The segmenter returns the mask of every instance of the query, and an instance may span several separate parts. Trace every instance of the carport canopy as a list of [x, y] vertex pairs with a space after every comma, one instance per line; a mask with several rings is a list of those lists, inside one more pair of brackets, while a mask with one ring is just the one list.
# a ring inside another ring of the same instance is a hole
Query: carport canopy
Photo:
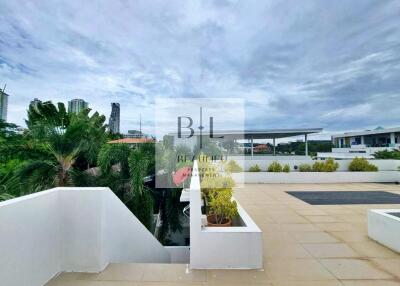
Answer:
[[264, 129], [256, 130], [234, 131], [215, 131], [213, 135], [215, 137], [222, 136], [232, 138], [236, 140], [240, 140], [245, 139], [250, 140], [251, 144], [251, 154], [253, 157], [253, 139], [273, 139], [273, 144], [274, 154], [275, 156], [275, 139], [299, 136], [303, 135], [305, 140], [305, 155], [308, 156], [308, 140], [307, 135], [310, 134], [322, 132], [323, 128], [304, 128], [302, 129]]

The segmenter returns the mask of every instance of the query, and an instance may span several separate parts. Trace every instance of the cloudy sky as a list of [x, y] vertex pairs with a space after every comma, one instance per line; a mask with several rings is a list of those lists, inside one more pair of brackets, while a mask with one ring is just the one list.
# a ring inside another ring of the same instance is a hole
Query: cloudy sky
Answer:
[[205, 97], [242, 98], [246, 100], [246, 127], [251, 128], [280, 128], [323, 127], [327, 134], [338, 131], [400, 125], [400, 1], [369, 0], [351, 1], [231, 1], [226, 0], [204, 1], [110, 1], [53, 1], [1, 0], [0, 8], [0, 87], [6, 83], [9, 95], [9, 121], [23, 124], [29, 102], [36, 97], [42, 100], [65, 101], [74, 98], [82, 98], [89, 102], [90, 107], [109, 116], [111, 101], [121, 102], [122, 131], [138, 128], [139, 113], [142, 114], [144, 130], [151, 133], [154, 120], [154, 99], [158, 97]]

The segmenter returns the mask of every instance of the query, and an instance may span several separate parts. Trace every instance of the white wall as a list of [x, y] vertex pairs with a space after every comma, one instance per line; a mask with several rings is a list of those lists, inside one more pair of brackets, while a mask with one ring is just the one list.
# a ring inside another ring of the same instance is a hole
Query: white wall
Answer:
[[189, 264], [190, 262], [190, 246], [164, 246], [165, 249], [169, 252], [171, 259], [171, 263], [180, 263]]
[[197, 162], [195, 162], [190, 188], [190, 231], [191, 237], [190, 260], [190, 267], [193, 269], [259, 269], [263, 267], [263, 263], [262, 259], [263, 255], [262, 232], [242, 207], [238, 203], [238, 211], [241, 218], [245, 225], [241, 227], [201, 227], [201, 194], [199, 177], [197, 175]]
[[0, 284], [10, 286], [30, 286], [43, 285], [53, 276], [62, 271], [89, 272], [98, 272], [104, 269], [109, 262], [146, 262], [165, 263], [170, 262], [170, 254], [153, 236], [113, 193], [109, 188], [57, 188], [52, 190], [45, 191], [0, 203], [0, 243], [1, 247], [0, 264]]
[[397, 252], [400, 252], [400, 218], [387, 214], [390, 213], [399, 213], [400, 209], [388, 209], [376, 210], [372, 209], [368, 211], [368, 235], [371, 239], [375, 240], [385, 246]]
[[59, 218], [58, 211], [59, 207], [58, 200], [58, 192], [54, 190], [44, 192], [7, 201], [0, 203], [0, 284], [10, 286], [31, 286], [42, 285], [61, 270], [60, 265], [60, 245]]
[[253, 184], [260, 183], [258, 184], [277, 183], [352, 183], [373, 182], [377, 183], [396, 182], [400, 182], [400, 172], [396, 171], [381, 171], [377, 172], [296, 172], [284, 173], [262, 172], [250, 172], [231, 174], [237, 184]]

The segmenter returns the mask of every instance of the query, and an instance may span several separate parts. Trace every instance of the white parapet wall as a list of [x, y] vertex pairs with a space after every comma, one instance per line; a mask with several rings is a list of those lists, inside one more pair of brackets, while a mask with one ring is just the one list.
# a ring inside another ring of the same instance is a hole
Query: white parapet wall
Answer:
[[190, 188], [190, 235], [191, 239], [190, 258], [190, 267], [193, 269], [261, 269], [263, 266], [263, 253], [262, 232], [242, 207], [238, 204], [238, 209], [239, 215], [245, 226], [235, 227], [203, 227], [201, 221], [201, 190], [197, 167], [197, 162], [195, 162], [193, 170]]
[[63, 271], [86, 272], [98, 272], [104, 269], [110, 262], [143, 262], [170, 263], [170, 254], [125, 206], [109, 188], [73, 188], [58, 188], [14, 199], [0, 203], [0, 243], [1, 247], [0, 258], [0, 285], [15, 286], [41, 286], [58, 273]]
[[263, 184], [272, 183], [281, 184], [285, 183], [289, 184], [294, 183], [387, 183], [400, 182], [400, 172], [396, 171], [361, 172], [293, 172], [287, 173], [281, 172], [277, 173], [271, 172], [253, 172], [235, 173], [231, 175], [237, 184]]
[[382, 209], [378, 210], [376, 209], [372, 209], [368, 211], [368, 236], [372, 239], [389, 248], [399, 253], [400, 253], [400, 218], [390, 214], [393, 213], [400, 213], [400, 209]]

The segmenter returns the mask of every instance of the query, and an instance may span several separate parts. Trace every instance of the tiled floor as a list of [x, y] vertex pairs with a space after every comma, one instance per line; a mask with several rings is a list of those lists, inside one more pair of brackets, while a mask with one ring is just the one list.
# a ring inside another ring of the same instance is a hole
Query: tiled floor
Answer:
[[345, 205], [311, 206], [289, 195], [284, 191], [331, 190], [351, 190], [355, 191], [380, 190], [400, 193], [400, 185], [372, 184], [294, 184], [290, 185], [254, 184], [237, 190], [234, 195], [263, 231], [264, 253], [264, 271], [250, 270], [195, 270], [187, 271], [187, 265], [169, 264], [110, 264], [101, 274], [87, 274], [65, 273], [49, 282], [46, 286], [116, 286], [149, 285], [245, 285], [308, 286], [400, 286], [400, 255], [370, 240], [367, 235], [366, 214], [368, 208], [400, 208], [400, 205]]

